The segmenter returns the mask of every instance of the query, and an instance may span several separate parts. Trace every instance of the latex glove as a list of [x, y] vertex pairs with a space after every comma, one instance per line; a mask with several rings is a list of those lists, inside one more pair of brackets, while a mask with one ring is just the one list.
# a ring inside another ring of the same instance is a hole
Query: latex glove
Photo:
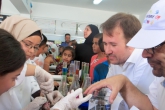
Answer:
[[58, 91], [54, 91], [48, 94], [47, 95], [48, 100], [50, 101], [52, 106], [57, 103], [57, 102], [63, 98], [63, 95]]
[[90, 94], [85, 97], [83, 97], [82, 90], [80, 87], [79, 89], [78, 89], [75, 91], [73, 91], [67, 95], [67, 96], [63, 98], [52, 107], [51, 109], [66, 110], [77, 108], [78, 106], [87, 101], [92, 97], [92, 94]]
[[35, 72], [35, 76], [37, 80], [37, 82], [38, 82], [41, 89], [44, 93], [48, 93], [53, 91], [54, 89], [54, 82], [52, 77], [50, 73], [46, 72], [45, 70], [38, 66], [36, 66]]
[[47, 99], [44, 97], [38, 97], [36, 98], [26, 106], [23, 110], [39, 110], [42, 106], [43, 104], [47, 102]]

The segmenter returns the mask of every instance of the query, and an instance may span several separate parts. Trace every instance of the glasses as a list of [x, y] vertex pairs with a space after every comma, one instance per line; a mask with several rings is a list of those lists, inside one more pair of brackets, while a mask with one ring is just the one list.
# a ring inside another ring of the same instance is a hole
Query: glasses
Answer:
[[30, 44], [29, 44], [22, 40], [23, 44], [24, 43], [27, 48], [30, 48], [28, 49], [34, 48], [35, 51], [38, 51], [39, 50], [39, 46], [33, 46]]
[[144, 49], [148, 52], [146, 53], [153, 54], [154, 54], [156, 49], [157, 49], [164, 45], [165, 43], [165, 42], [162, 43], [152, 48], [146, 49]]

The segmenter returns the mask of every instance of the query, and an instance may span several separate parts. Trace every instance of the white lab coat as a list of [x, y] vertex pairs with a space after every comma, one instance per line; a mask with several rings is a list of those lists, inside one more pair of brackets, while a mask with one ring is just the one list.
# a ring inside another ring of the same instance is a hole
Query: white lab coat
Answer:
[[33, 61], [42, 68], [43, 68], [44, 64], [44, 58], [41, 53], [39, 56], [34, 58]]
[[[4, 93], [0, 96], [0, 109], [3, 110], [21, 110], [27, 105], [31, 102], [32, 98], [31, 99], [31, 94], [32, 94], [40, 89], [38, 84], [33, 76], [31, 76], [24, 78], [24, 79], [22, 83], [18, 85], [13, 88], [12, 88], [8, 91]], [[25, 74], [26, 73], [26, 69], [22, 69], [24, 70], [20, 73], [22, 74]], [[30, 60], [29, 60], [25, 63], [30, 63]]]

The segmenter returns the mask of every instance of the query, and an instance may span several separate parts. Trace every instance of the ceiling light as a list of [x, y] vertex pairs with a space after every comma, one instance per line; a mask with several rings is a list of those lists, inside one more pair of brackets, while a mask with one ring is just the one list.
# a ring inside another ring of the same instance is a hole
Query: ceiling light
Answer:
[[100, 3], [102, 0], [94, 0], [93, 3], [94, 4], [96, 5]]

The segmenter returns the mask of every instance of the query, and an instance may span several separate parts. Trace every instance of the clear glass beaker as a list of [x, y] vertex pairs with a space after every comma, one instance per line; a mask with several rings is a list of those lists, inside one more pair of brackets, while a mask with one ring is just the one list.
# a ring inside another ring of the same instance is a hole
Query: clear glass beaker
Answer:
[[77, 74], [74, 74], [73, 76], [73, 80], [70, 87], [69, 91], [71, 92], [71, 90], [78, 90], [76, 89], [80, 88], [79, 82], [79, 78]]
[[107, 94], [106, 89], [102, 89], [98, 91], [94, 91], [92, 98], [89, 100], [89, 106], [88, 110], [111, 110], [111, 105], [109, 101], [109, 96], [106, 96], [106, 92]]
[[81, 87], [83, 91], [84, 92], [91, 84], [91, 79], [87, 73], [82, 84], [82, 87]]

